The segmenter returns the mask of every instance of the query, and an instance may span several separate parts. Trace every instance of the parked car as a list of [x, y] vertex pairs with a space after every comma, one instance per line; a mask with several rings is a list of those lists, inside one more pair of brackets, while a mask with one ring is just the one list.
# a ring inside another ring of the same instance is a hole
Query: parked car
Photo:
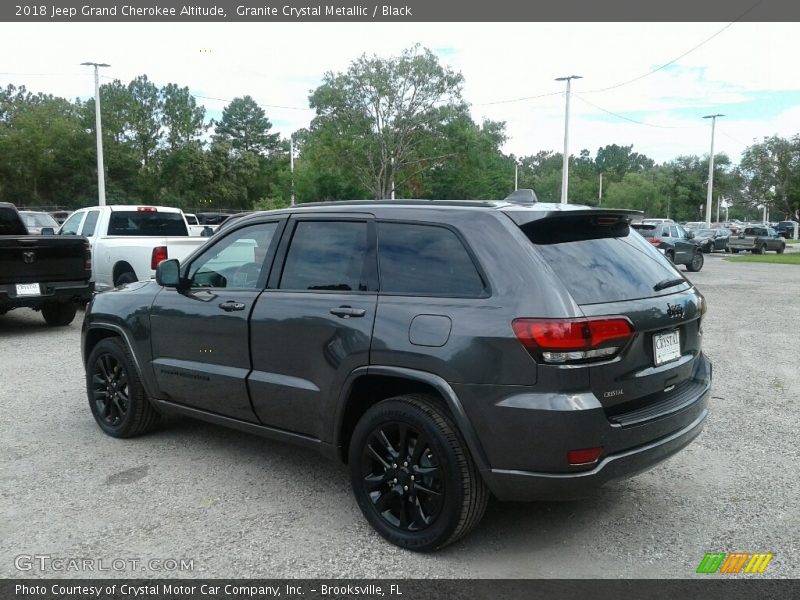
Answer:
[[59, 235], [81, 234], [90, 240], [93, 257], [93, 280], [98, 291], [103, 291], [125, 284], [152, 277], [159, 262], [168, 258], [184, 258], [208, 239], [203, 237], [190, 237], [187, 223], [181, 211], [175, 208], [157, 206], [125, 205], [108, 205], [81, 209], [74, 212], [60, 228]]
[[65, 326], [72, 322], [76, 313], [76, 304], [88, 301], [92, 296], [91, 271], [91, 258], [87, 239], [77, 236], [64, 237], [29, 235], [22, 218], [13, 204], [0, 203], [0, 316], [16, 308], [25, 307], [40, 311], [48, 325]]
[[704, 253], [711, 253], [717, 250], [728, 251], [728, 240], [732, 234], [728, 229], [722, 228], [715, 228], [713, 229], [700, 229], [696, 231], [693, 240], [701, 249]]
[[656, 218], [646, 218], [641, 220], [641, 224], [650, 224], [655, 225], [667, 223], [670, 224], [674, 224], [674, 221], [672, 219]]
[[743, 232], [736, 236], [730, 236], [728, 244], [731, 252], [736, 253], [743, 251], [750, 251], [755, 254], [763, 254], [769, 251], [776, 251], [779, 255], [784, 252], [786, 244], [784, 238], [777, 233], [774, 229], [760, 225], [756, 226], [745, 227]]
[[779, 221], [774, 230], [785, 239], [797, 239], [798, 235], [798, 229], [800, 228], [800, 224], [795, 221]]
[[688, 222], [683, 225], [685, 229], [695, 232], [695, 233], [700, 230], [705, 228], [705, 222]]
[[63, 224], [64, 221], [68, 218], [72, 211], [51, 211], [49, 214], [54, 218], [59, 225]]
[[58, 229], [59, 225], [55, 219], [49, 214], [45, 212], [23, 210], [18, 213], [27, 228], [28, 234], [32, 235], [53, 234]]
[[700, 246], [693, 240], [694, 234], [685, 230], [681, 225], [666, 223], [656, 224], [633, 224], [634, 229], [673, 263], [679, 265], [685, 265], [688, 271], [696, 272], [702, 270], [704, 259]]
[[149, 432], [165, 412], [176, 412], [267, 437], [301, 444], [347, 463], [355, 498], [367, 521], [390, 542], [414, 551], [436, 550], [464, 536], [479, 523], [490, 493], [504, 501], [582, 497], [606, 482], [645, 470], [683, 448], [698, 435], [707, 416], [712, 367], [700, 348], [705, 299], [663, 256], [628, 226], [634, 211], [539, 203], [395, 200], [313, 204], [244, 216], [182, 261], [171, 259], [158, 264], [155, 281], [140, 282], [94, 298], [84, 321], [82, 348], [90, 410], [100, 428], [111, 437], [126, 438]]

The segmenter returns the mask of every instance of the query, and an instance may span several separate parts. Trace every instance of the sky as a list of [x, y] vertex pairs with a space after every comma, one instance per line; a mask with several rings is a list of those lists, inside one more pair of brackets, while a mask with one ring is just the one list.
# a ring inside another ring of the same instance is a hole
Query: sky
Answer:
[[[711, 138], [710, 122], [702, 116], [722, 112], [716, 128], [715, 153], [726, 152], [736, 163], [745, 147], [770, 135], [790, 136], [800, 132], [800, 77], [796, 66], [800, 51], [800, 23], [221, 23], [0, 23], [0, 85], [24, 85], [31, 91], [85, 99], [94, 94], [92, 69], [79, 64], [86, 61], [106, 62], [112, 66], [101, 70], [104, 83], [116, 78], [126, 82], [143, 73], [159, 86], [172, 82], [189, 87], [207, 109], [208, 118], [219, 118], [226, 103], [247, 93], [263, 106], [275, 129], [285, 136], [308, 125], [314, 113], [308, 109], [308, 97], [326, 71], [341, 72], [362, 53], [390, 57], [417, 43], [434, 51], [442, 62], [465, 75], [464, 96], [478, 122], [485, 118], [506, 122], [507, 141], [503, 151], [521, 156], [544, 150], [562, 151], [564, 142], [564, 83], [554, 79], [565, 75], [582, 75], [573, 85], [570, 113], [570, 154], [587, 148], [593, 156], [605, 144], [633, 145], [635, 150], [661, 162], [686, 154], [708, 155]], [[640, 77], [670, 62], [651, 76]]]

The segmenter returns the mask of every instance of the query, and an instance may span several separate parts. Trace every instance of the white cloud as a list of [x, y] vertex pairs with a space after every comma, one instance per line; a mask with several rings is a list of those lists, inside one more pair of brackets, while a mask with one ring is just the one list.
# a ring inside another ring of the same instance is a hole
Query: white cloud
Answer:
[[[638, 125], [621, 120], [596, 121], [603, 113], [577, 99], [572, 102], [571, 150], [595, 149], [608, 143], [629, 144], [659, 161], [681, 154], [708, 153], [709, 131], [701, 116], [747, 100], [749, 92], [774, 93], [800, 90], [800, 78], [794, 76], [796, 58], [800, 55], [800, 25], [793, 23], [736, 23], [674, 65], [635, 83], [601, 93], [588, 92], [637, 77], [684, 53], [724, 27], [726, 23], [453, 23], [449, 24], [343, 23], [250, 23], [170, 24], [78, 23], [0, 24], [0, 53], [4, 58], [1, 71], [39, 75], [0, 75], [0, 84], [24, 84], [30, 89], [69, 97], [86, 97], [92, 93], [91, 70], [78, 64], [91, 59], [112, 64], [103, 74], [126, 81], [143, 72], [158, 84], [173, 82], [189, 86], [195, 94], [226, 99], [248, 93], [264, 104], [305, 108], [308, 95], [327, 70], [341, 71], [360, 53], [392, 55], [417, 42], [431, 48], [447, 49], [441, 59], [466, 76], [465, 98], [473, 104], [473, 116], [506, 121], [510, 140], [506, 150], [525, 155], [544, 149], [560, 150], [563, 143], [563, 94], [519, 103], [485, 105], [481, 103], [562, 91], [564, 86], [553, 78], [575, 73], [585, 77], [573, 85], [576, 92], [600, 107], [644, 121], [677, 128], [663, 129]], [[740, 120], [720, 121], [717, 149], [737, 158], [745, 144], [769, 134], [791, 135], [800, 131], [800, 111], [789, 108], [777, 117], [772, 114]], [[312, 112], [268, 107], [267, 113], [284, 134], [308, 124]], [[209, 110], [220, 111], [226, 102], [202, 100]]]

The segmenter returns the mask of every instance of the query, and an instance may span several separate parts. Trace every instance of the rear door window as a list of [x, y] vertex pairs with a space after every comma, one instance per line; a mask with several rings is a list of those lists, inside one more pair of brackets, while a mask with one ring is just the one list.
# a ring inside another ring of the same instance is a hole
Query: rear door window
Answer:
[[99, 215], [99, 211], [93, 210], [88, 212], [82, 227], [81, 235], [88, 237], [90, 237], [94, 235]]
[[477, 297], [485, 295], [485, 284], [465, 246], [453, 230], [440, 226], [420, 224], [381, 222], [378, 226], [378, 250], [380, 289], [382, 293], [428, 296], [461, 297]]
[[578, 304], [590, 304], [623, 301], [671, 294], [689, 288], [688, 281], [659, 291], [654, 289], [658, 283], [682, 277], [665, 257], [624, 221], [601, 216], [574, 216], [540, 219], [522, 226], [522, 230], [544, 258]]
[[[298, 222], [291, 240], [279, 286], [284, 290], [336, 291], [343, 292], [368, 290], [368, 264], [367, 259], [369, 251], [368, 232], [368, 224], [364, 221], [304, 221]], [[373, 253], [372, 269], [374, 273], [374, 251]]]

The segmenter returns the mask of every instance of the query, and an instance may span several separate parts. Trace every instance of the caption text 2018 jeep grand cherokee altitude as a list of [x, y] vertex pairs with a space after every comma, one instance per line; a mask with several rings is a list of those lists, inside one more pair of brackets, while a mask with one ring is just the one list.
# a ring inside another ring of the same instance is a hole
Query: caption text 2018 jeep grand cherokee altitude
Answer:
[[381, 201], [320, 204], [250, 215], [193, 253], [181, 266], [174, 259], [160, 263], [155, 281], [134, 283], [96, 296], [86, 314], [82, 341], [90, 408], [101, 429], [120, 439], [150, 431], [163, 412], [175, 412], [318, 449], [348, 463], [355, 497], [368, 522], [390, 542], [414, 550], [434, 550], [461, 538], [480, 521], [490, 492], [502, 500], [580, 497], [609, 480], [641, 472], [680, 450], [699, 434], [707, 414], [712, 367], [701, 351], [704, 298], [664, 257], [628, 225], [633, 212], [566, 205], [452, 201]]

